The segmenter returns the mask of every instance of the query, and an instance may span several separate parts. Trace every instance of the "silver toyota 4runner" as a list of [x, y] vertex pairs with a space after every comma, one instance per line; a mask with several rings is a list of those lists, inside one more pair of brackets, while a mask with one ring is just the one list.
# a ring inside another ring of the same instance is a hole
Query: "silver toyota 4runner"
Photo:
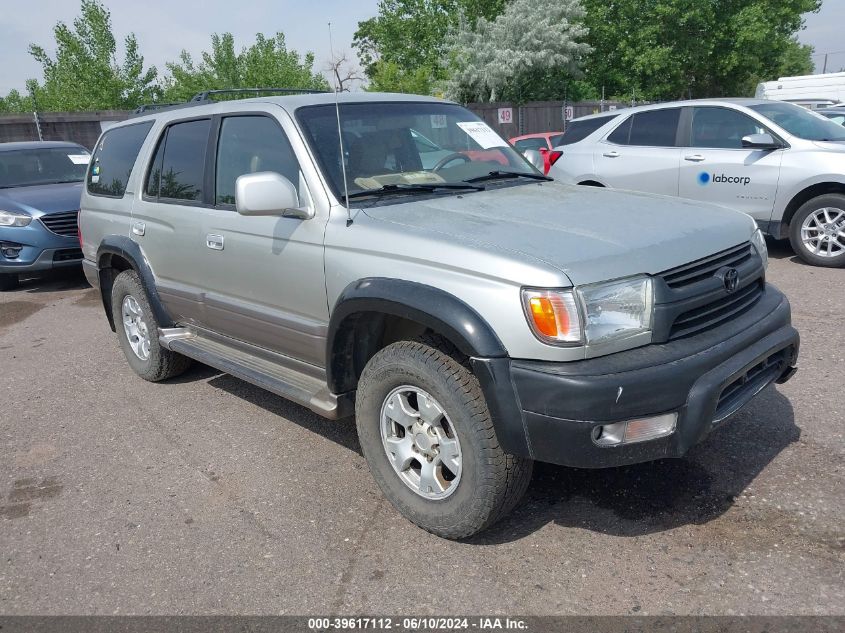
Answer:
[[381, 490], [400, 512], [424, 529], [447, 538], [463, 538], [487, 527], [514, 507], [528, 485], [534, 460], [590, 469], [681, 456], [770, 383], [786, 381], [794, 371], [799, 342], [786, 297], [765, 281], [767, 253], [761, 234], [748, 215], [691, 201], [562, 185], [542, 175], [475, 115], [456, 104], [420, 96], [371, 94], [306, 94], [194, 105], [139, 116], [107, 130], [96, 145], [82, 198], [80, 223], [87, 278], [101, 291], [105, 312], [131, 368], [144, 379], [157, 382], [184, 372], [191, 358], [253, 383], [333, 419], [355, 415], [362, 451]]

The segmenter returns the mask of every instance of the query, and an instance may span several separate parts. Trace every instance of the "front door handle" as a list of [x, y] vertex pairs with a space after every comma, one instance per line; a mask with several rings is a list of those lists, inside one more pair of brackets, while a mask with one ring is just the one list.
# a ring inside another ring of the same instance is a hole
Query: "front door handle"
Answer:
[[145, 222], [137, 221], [132, 224], [132, 234], [139, 236], [143, 236], [145, 233]]
[[620, 156], [619, 152], [615, 151], [612, 151], [604, 152], [602, 156], [610, 158], [615, 158]]
[[224, 250], [224, 238], [222, 235], [214, 234], [208, 234], [206, 238], [206, 244], [209, 249], [216, 250]]
[[692, 162], [701, 162], [705, 160], [704, 156], [700, 154], [695, 154], [693, 155], [688, 155], [684, 157], [684, 160]]

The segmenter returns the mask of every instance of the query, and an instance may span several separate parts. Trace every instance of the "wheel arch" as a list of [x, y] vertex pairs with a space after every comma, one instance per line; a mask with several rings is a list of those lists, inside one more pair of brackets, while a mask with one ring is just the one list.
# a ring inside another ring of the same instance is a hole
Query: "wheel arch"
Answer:
[[111, 329], [115, 332], [115, 325], [112, 312], [111, 297], [112, 286], [117, 275], [126, 270], [133, 270], [137, 273], [146, 293], [152, 309], [158, 322], [165, 327], [171, 326], [173, 322], [171, 318], [164, 308], [156, 289], [154, 277], [138, 245], [126, 236], [113, 235], [104, 237], [97, 251], [97, 269], [102, 302]]
[[800, 207], [812, 199], [823, 195], [835, 193], [845, 195], [845, 183], [833, 181], [824, 181], [807, 186], [802, 189], [791, 198], [785, 209], [777, 230], [777, 234], [772, 236], [779, 240], [789, 235], [789, 229], [792, 219]]
[[498, 358], [507, 356], [506, 349], [489, 324], [473, 308], [457, 297], [438, 288], [410, 281], [385, 278], [368, 278], [354, 282], [345, 288], [338, 298], [332, 312], [327, 334], [326, 367], [328, 386], [335, 394], [354, 390], [364, 365], [382, 347], [409, 334], [429, 330], [449, 341], [466, 357]]

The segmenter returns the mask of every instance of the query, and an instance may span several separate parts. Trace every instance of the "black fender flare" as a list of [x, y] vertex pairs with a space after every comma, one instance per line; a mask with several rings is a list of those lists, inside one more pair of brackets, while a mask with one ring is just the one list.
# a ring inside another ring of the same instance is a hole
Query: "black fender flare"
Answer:
[[137, 273], [146, 292], [150, 305], [159, 324], [163, 327], [170, 327], [174, 324], [172, 319], [165, 309], [158, 294], [153, 273], [139, 246], [128, 237], [120, 235], [108, 235], [100, 243], [97, 253], [97, 271], [103, 304], [110, 326], [114, 332], [115, 328], [111, 306], [111, 288], [113, 279], [110, 264], [112, 256], [117, 256], [127, 261]]
[[472, 307], [457, 297], [441, 289], [412, 281], [388, 278], [364, 278], [348, 285], [339, 295], [331, 314], [327, 335], [326, 362], [327, 384], [333, 393], [344, 393], [355, 387], [344, 382], [348, 373], [344, 364], [355, 361], [346, 351], [343, 327], [349, 318], [359, 313], [371, 312], [404, 318], [417, 322], [447, 338], [463, 354], [470, 358], [470, 363], [484, 393], [500, 445], [506, 452], [518, 455], [531, 456], [520, 409], [510, 378], [510, 360], [506, 348], [487, 321]]

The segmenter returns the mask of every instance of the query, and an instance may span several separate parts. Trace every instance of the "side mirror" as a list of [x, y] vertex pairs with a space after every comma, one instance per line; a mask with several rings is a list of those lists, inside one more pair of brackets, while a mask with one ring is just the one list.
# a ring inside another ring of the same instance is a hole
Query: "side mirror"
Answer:
[[777, 141], [768, 133], [762, 133], [758, 134], [753, 134], [745, 136], [740, 140], [743, 148], [753, 149], [770, 150], [780, 149], [783, 147], [781, 143]]
[[523, 151], [524, 158], [542, 173], [544, 173], [544, 162], [542, 154], [537, 150], [529, 149]]
[[313, 210], [309, 207], [301, 207], [297, 190], [293, 183], [283, 176], [275, 172], [259, 172], [239, 176], [236, 181], [235, 193], [236, 209], [239, 214], [246, 216], [279, 216], [306, 219], [313, 217]]

